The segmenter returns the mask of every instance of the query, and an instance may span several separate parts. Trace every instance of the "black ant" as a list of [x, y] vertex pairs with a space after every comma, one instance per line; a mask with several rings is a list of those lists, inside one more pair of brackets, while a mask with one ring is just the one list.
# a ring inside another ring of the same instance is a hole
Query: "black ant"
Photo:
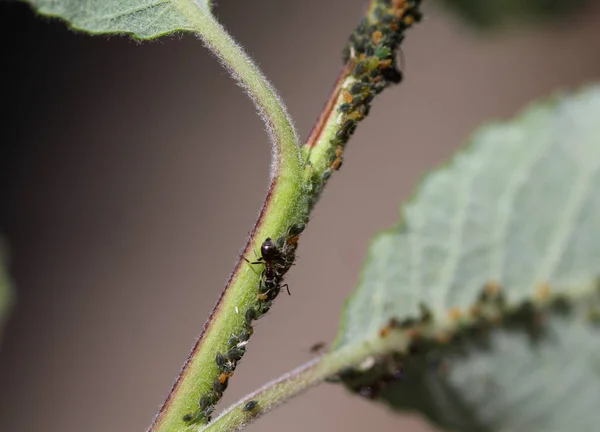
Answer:
[[272, 297], [274, 298], [278, 293], [281, 287], [286, 287], [288, 294], [291, 295], [287, 284], [282, 286], [278, 283], [287, 269], [287, 260], [273, 240], [269, 237], [261, 244], [261, 257], [257, 261], [251, 262], [245, 257], [243, 259], [251, 265], [262, 264], [266, 266], [261, 275], [261, 295], [272, 293], [267, 298]]

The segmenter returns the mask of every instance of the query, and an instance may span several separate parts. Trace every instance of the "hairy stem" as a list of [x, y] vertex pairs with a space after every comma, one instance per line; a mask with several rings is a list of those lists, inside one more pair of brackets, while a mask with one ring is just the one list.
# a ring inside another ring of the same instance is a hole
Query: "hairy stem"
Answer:
[[198, 430], [204, 432], [229, 432], [243, 429], [250, 422], [279, 405], [343, 370], [358, 365], [366, 359], [386, 352], [392, 349], [401, 349], [406, 343], [406, 337], [398, 333], [387, 338], [364, 342], [341, 349], [314, 360], [267, 384], [262, 388], [244, 398], [226, 410], [210, 424]]
[[[294, 130], [282, 103], [256, 66], [207, 10], [192, 0], [172, 0], [209, 48], [216, 54], [254, 101], [266, 124], [273, 143], [273, 158], [272, 179], [267, 198], [244, 253], [253, 259], [252, 250], [259, 250], [272, 239], [278, 250], [275, 264], [262, 261], [258, 271], [240, 259], [225, 289], [170, 394], [150, 430], [154, 432], [185, 430], [209, 422], [216, 404], [221, 397], [253, 331], [252, 321], [269, 310], [282, 285], [283, 277], [293, 263], [299, 235], [303, 230], [310, 211], [318, 199], [330, 174], [341, 166], [341, 152], [360, 121], [367, 115], [373, 98], [391, 84], [399, 82], [402, 74], [396, 69], [396, 53], [405, 31], [420, 19], [419, 0], [372, 0], [368, 13], [351, 37], [345, 53], [345, 66], [331, 101], [327, 106], [310, 144], [305, 146], [301, 158]], [[350, 364], [355, 357], [342, 358], [335, 355], [305, 376], [304, 386], [321, 380], [334, 369], [333, 365]]]
[[[221, 60], [224, 65], [245, 90], [254, 102], [267, 127], [272, 142], [273, 154], [271, 178], [268, 194], [259, 218], [247, 243], [244, 254], [255, 260], [252, 250], [260, 250], [261, 244], [266, 237], [280, 238], [291, 225], [304, 220], [303, 189], [301, 179], [300, 158], [295, 131], [283, 104], [272, 87], [249, 57], [207, 10], [192, 0], [174, 0], [173, 2], [187, 18], [203, 41]], [[257, 288], [259, 284], [260, 270], [255, 270], [240, 258], [221, 296], [164, 404], [156, 417], [150, 430], [157, 432], [176, 431], [184, 429], [191, 424], [207, 422], [216, 403], [225, 389], [229, 376], [223, 376], [223, 372], [215, 359], [221, 355], [241, 356], [245, 350], [244, 345], [252, 331], [251, 321], [257, 317]], [[234, 369], [236, 360], [228, 360], [229, 369]], [[261, 313], [265, 311], [265, 304], [260, 304]], [[206, 406], [199, 407], [201, 401]]]
[[450, 313], [448, 318], [435, 320], [427, 313], [409, 324], [394, 320], [367, 339], [359, 340], [339, 348], [292, 371], [244, 398], [226, 410], [210, 424], [199, 430], [203, 432], [229, 432], [243, 429], [246, 425], [266, 412], [329, 378], [336, 378], [343, 381], [350, 389], [368, 397], [377, 397], [377, 392], [394, 381], [402, 378], [403, 365], [413, 362], [426, 361], [432, 353], [465, 352], [462, 348], [472, 343], [485, 347], [483, 341], [495, 331], [518, 331], [523, 332], [539, 342], [550, 335], [544, 334], [543, 324], [548, 319], [568, 315], [576, 319], [587, 316], [589, 305], [598, 300], [598, 281], [594, 280], [569, 292], [568, 298], [563, 292], [553, 296], [534, 296], [519, 303], [505, 304], [493, 285], [486, 287], [487, 298], [477, 298], [469, 309], [473, 312], [459, 318]]

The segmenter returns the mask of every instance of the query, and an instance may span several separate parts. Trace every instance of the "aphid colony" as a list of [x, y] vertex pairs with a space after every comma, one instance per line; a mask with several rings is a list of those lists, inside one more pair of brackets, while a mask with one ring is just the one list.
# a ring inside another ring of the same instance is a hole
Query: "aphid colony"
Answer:
[[[244, 261], [251, 265], [262, 264], [264, 267], [260, 277], [256, 301], [244, 313], [244, 322], [242, 330], [237, 334], [232, 334], [227, 343], [227, 352], [216, 352], [215, 361], [219, 371], [219, 375], [212, 383], [211, 390], [200, 398], [197, 412], [187, 414], [182, 418], [185, 423], [200, 422], [210, 422], [215, 406], [222, 396], [228, 385], [228, 381], [233, 375], [237, 364], [244, 355], [247, 343], [253, 332], [252, 322], [264, 315], [271, 307], [273, 302], [283, 288], [288, 286], [282, 284], [283, 277], [293, 264], [300, 234], [304, 231], [305, 223], [300, 223], [290, 227], [285, 235], [279, 238], [275, 242], [270, 238], [266, 238], [261, 245], [261, 256], [253, 263], [244, 257]], [[256, 401], [249, 401], [245, 407], [245, 411], [254, 412], [257, 405]]]
[[[448, 320], [441, 326], [435, 322], [432, 312], [425, 305], [420, 305], [420, 318], [408, 318], [401, 321], [393, 318], [379, 330], [379, 337], [386, 338], [394, 331], [400, 331], [407, 337], [408, 344], [405, 350], [371, 358], [368, 364], [348, 369], [329, 379], [329, 381], [341, 381], [352, 391], [364, 397], [375, 399], [392, 384], [401, 381], [417, 364], [426, 365], [448, 366], [444, 361], [450, 357], [467, 353], [466, 347], [489, 348], [489, 336], [494, 328], [500, 328], [506, 331], [517, 331], [528, 335], [532, 342], [537, 342], [546, 335], [546, 322], [549, 314], [565, 315], [572, 312], [573, 302], [563, 295], [551, 296], [548, 283], [537, 284], [531, 298], [520, 303], [515, 307], [509, 307], [499, 283], [492, 280], [483, 285], [471, 307], [465, 311], [455, 308], [448, 310]], [[595, 297], [586, 301], [584, 306], [585, 310], [590, 310], [590, 304], [597, 305], [600, 301], [600, 285]], [[437, 366], [430, 372], [449, 372]], [[589, 321], [594, 322], [587, 313], [586, 317]]]
[[338, 107], [338, 118], [339, 128], [331, 142], [328, 151], [330, 165], [323, 174], [323, 180], [327, 180], [333, 171], [339, 170], [343, 162], [342, 155], [345, 145], [355, 130], [358, 123], [368, 115], [373, 98], [391, 84], [398, 84], [402, 79], [402, 73], [397, 69], [396, 56], [399, 45], [404, 37], [404, 31], [422, 18], [419, 9], [421, 0], [376, 0], [371, 3], [369, 12], [352, 34], [344, 51], [343, 58], [349, 69], [351, 78], [341, 94], [341, 103]]

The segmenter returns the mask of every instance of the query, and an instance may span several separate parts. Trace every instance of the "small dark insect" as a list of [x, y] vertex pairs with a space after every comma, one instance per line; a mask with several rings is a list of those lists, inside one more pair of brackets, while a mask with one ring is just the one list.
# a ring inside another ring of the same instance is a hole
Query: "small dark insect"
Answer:
[[265, 266], [277, 264], [285, 261], [279, 249], [273, 240], [269, 237], [262, 242], [261, 248], [261, 257], [256, 260], [255, 262], [251, 262], [246, 259], [250, 264], [259, 264], [263, 263]]
[[318, 353], [322, 350], [324, 349], [326, 344], [323, 342], [318, 342], [311, 346], [310, 351], [312, 353]]
[[259, 402], [255, 400], [251, 400], [244, 405], [243, 411], [247, 412], [251, 412], [252, 411], [257, 407], [258, 403]]
[[196, 415], [190, 413], [183, 416], [182, 420], [187, 423], [192, 422], [196, 417]]
[[392, 83], [397, 84], [401, 82], [403, 78], [402, 72], [401, 72], [396, 69], [392, 67], [383, 70], [381, 73], [385, 80]]
[[240, 361], [245, 351], [246, 350], [242, 347], [238, 348], [233, 348], [226, 352], [225, 357], [229, 360], [235, 362]]
[[215, 358], [217, 366], [221, 367], [225, 365], [226, 363], [226, 358], [219, 352], [218, 351]]
[[257, 319], [257, 313], [255, 309], [251, 307], [245, 313], [245, 321], [247, 325], [251, 325], [252, 321]]

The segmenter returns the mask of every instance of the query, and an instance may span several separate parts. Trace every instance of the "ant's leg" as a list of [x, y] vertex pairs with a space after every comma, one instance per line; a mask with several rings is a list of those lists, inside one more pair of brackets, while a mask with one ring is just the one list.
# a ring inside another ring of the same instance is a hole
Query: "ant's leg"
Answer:
[[291, 292], [290, 292], [288, 284], [284, 284], [283, 286], [282, 284], [280, 288], [284, 288], [285, 287], [287, 291], [288, 295], [292, 296], [291, 295]]
[[242, 257], [248, 264], [253, 265], [260, 264], [264, 264], [262, 257], [257, 261], [252, 262], [246, 258], [246, 257], [242, 255]]
[[[242, 255], [242, 257], [250, 266], [250, 267], [255, 274], [259, 274], [258, 273], [254, 268], [253, 265], [260, 264], [266, 264], [262, 261], [257, 261], [253, 262], [249, 261], [246, 257]], [[262, 273], [261, 274], [261, 278], [263, 273], [264, 275], [264, 269]]]

